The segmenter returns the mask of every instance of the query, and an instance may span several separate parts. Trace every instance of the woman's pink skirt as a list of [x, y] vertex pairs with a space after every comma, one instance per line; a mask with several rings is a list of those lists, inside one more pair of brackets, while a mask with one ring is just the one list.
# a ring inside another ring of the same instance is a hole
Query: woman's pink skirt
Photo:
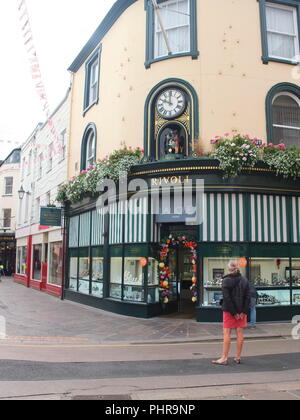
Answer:
[[225, 328], [234, 329], [239, 328], [243, 328], [247, 327], [247, 316], [245, 316], [243, 320], [236, 320], [234, 316], [233, 316], [228, 312], [223, 312], [223, 327]]

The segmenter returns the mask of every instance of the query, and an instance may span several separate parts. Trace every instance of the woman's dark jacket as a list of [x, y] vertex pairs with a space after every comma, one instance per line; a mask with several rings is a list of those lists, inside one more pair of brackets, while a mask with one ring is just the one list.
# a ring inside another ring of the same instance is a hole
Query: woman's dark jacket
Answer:
[[249, 310], [251, 297], [250, 294], [250, 285], [247, 279], [239, 273], [230, 274], [226, 275], [223, 279], [222, 292], [223, 290], [223, 303], [222, 308], [224, 312], [228, 312], [234, 316], [242, 313], [247, 314]]

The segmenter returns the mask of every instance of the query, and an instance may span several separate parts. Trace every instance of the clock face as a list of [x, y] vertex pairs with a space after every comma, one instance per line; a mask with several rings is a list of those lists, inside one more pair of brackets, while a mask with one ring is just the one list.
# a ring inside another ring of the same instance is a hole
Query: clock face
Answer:
[[156, 105], [159, 115], [165, 119], [173, 119], [181, 115], [184, 111], [186, 107], [186, 100], [185, 96], [183, 92], [177, 89], [167, 89], [160, 94], [157, 100], [157, 104]]

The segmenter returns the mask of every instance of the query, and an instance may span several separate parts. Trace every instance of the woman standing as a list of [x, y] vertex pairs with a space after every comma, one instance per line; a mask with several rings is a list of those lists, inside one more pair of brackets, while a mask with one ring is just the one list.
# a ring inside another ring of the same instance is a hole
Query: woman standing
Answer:
[[244, 341], [244, 334], [243, 330], [247, 325], [247, 314], [249, 310], [250, 302], [250, 286], [248, 280], [241, 275], [237, 261], [231, 260], [228, 266], [229, 274], [224, 277], [222, 286], [223, 296], [223, 326], [224, 332], [223, 353], [221, 358], [212, 362], [213, 364], [224, 365], [228, 365], [228, 360], [231, 343], [231, 330], [236, 328], [237, 334], [237, 349], [236, 356], [234, 359], [235, 363], [240, 364], [241, 362], [241, 357]]

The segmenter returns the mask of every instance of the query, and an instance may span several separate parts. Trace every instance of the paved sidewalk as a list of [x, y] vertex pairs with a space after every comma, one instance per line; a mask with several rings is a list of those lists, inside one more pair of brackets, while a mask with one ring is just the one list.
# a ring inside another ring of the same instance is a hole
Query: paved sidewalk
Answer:
[[[139, 319], [113, 314], [67, 301], [62, 301], [56, 298], [32, 289], [28, 289], [21, 285], [14, 283], [11, 278], [4, 278], [0, 285], [0, 316], [5, 317], [7, 330], [8, 341], [41, 342], [98, 344], [99, 343], [135, 343], [144, 342], [148, 343], [157, 342], [161, 343], [180, 342], [193, 342], [222, 339], [222, 324], [206, 324], [198, 323], [193, 319], [181, 319], [171, 316], [148, 319]], [[289, 323], [272, 323], [270, 324], [259, 324], [255, 330], [245, 330], [246, 338], [262, 337], [266, 338], [277, 337], [290, 337], [293, 326]]]

